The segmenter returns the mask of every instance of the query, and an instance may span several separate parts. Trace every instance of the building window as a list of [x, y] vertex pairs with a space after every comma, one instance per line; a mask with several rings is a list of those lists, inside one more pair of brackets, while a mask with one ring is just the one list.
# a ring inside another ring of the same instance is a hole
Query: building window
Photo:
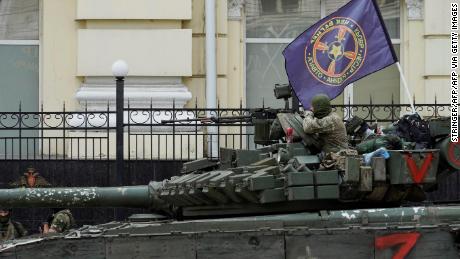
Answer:
[[39, 58], [39, 0], [0, 0], [0, 78], [1, 76], [0, 87], [2, 94], [0, 97], [0, 109], [3, 111], [13, 111], [17, 109], [20, 101], [23, 110], [36, 111], [38, 108], [38, 98], [39, 72], [38, 70]]
[[299, 4], [300, 0], [259, 0], [259, 4], [261, 7], [262, 13], [263, 15], [267, 15], [285, 13], [294, 12], [299, 10]]
[[305, 30], [309, 26], [313, 24], [320, 19], [320, 0], [251, 0], [247, 0], [245, 5], [246, 11], [246, 21], [247, 25], [246, 32], [246, 36], [248, 39], [253, 38], [274, 38], [278, 39], [282, 38], [287, 39], [293, 38]]
[[39, 2], [38, 0], [0, 0], [0, 40], [38, 40], [39, 30], [39, 14], [38, 10]]
[[[20, 103], [22, 111], [29, 112], [38, 111], [39, 103], [39, 0], [0, 0], [0, 79], [0, 88], [2, 93], [0, 96], [0, 110], [4, 112], [11, 112], [18, 111]], [[30, 130], [23, 133], [23, 137], [29, 137], [38, 136], [38, 132]], [[0, 131], [0, 138], [11, 137], [12, 132], [4, 131]], [[0, 155], [5, 151], [5, 144], [3, 140], [0, 144]], [[14, 149], [18, 150], [19, 142], [13, 142]], [[26, 151], [26, 143], [22, 143], [23, 147], [24, 155]], [[7, 118], [2, 121], [7, 124], [7, 120], [11, 118]], [[23, 120], [35, 120], [32, 118], [27, 118]], [[34, 125], [33, 121], [28, 124]], [[11, 141], [8, 148], [11, 148]]]
[[283, 0], [282, 3], [282, 7], [285, 12], [294, 12], [298, 10], [299, 8], [299, 0]]
[[278, 0], [267, 0], [262, 2], [260, 2], [261, 7], [262, 11], [262, 14], [274, 14], [278, 12], [277, 4]]
[[[272, 89], [275, 83], [288, 83], [284, 67], [284, 59], [281, 52], [291, 41], [305, 30], [323, 17], [333, 12], [350, 0], [246, 0], [246, 102], [248, 107], [256, 107], [261, 105], [263, 100], [265, 106], [276, 107], [283, 107], [283, 102], [274, 98]], [[353, 91], [347, 91], [352, 95], [346, 98], [342, 95], [332, 101], [337, 104], [348, 103], [349, 99], [367, 103], [371, 94], [374, 102], [391, 102], [391, 96], [395, 96], [395, 101], [399, 101], [399, 73], [392, 66], [367, 78], [380, 80], [387, 90], [385, 95], [378, 95], [370, 89], [375, 86], [364, 79], [358, 81], [354, 84]], [[400, 0], [378, 0], [380, 8], [390, 35], [395, 45], [396, 52], [399, 53], [400, 31]]]
[[0, 0], [0, 78], [1, 76], [0, 87], [3, 93], [0, 97], [0, 109], [4, 111], [11, 111], [16, 110], [20, 101], [24, 110], [34, 111], [38, 109], [38, 97], [39, 73], [38, 69], [39, 59], [39, 0]]

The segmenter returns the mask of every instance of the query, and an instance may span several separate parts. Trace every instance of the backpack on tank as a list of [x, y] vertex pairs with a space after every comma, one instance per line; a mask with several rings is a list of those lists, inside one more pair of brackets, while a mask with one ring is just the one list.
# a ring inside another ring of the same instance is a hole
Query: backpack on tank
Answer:
[[359, 135], [364, 133], [368, 127], [367, 123], [361, 118], [357, 116], [353, 116], [353, 117], [345, 121], [345, 124], [347, 135], [354, 136]]
[[395, 123], [396, 127], [396, 132], [398, 136], [410, 142], [416, 142], [420, 148], [425, 148], [429, 146], [431, 141], [429, 122], [424, 120], [416, 113], [412, 114], [405, 115], [401, 118]]

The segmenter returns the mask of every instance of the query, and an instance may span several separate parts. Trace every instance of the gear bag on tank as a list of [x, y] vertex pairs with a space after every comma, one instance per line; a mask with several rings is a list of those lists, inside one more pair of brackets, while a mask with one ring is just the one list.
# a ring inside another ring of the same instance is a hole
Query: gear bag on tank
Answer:
[[431, 139], [430, 133], [429, 122], [424, 120], [416, 113], [412, 114], [405, 115], [400, 119], [396, 123], [396, 132], [399, 137], [403, 138], [407, 141], [414, 142], [418, 143], [421, 147], [428, 147], [430, 143]]

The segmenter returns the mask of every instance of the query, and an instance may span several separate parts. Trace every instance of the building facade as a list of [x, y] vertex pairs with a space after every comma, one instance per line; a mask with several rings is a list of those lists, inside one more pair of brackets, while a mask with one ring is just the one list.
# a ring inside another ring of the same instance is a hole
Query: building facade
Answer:
[[[143, 107], [152, 104], [156, 107], [171, 107], [173, 103], [178, 107], [206, 107], [205, 0], [2, 0], [0, 4], [0, 65], [1, 83], [0, 110], [13, 112], [21, 101], [23, 110], [37, 111], [42, 103], [44, 110], [60, 110], [64, 101], [68, 110], [78, 110], [86, 106], [91, 110], [105, 109], [108, 103], [113, 106], [115, 96], [115, 86], [111, 68], [112, 63], [121, 58], [129, 64], [129, 75], [126, 82], [125, 99], [133, 107]], [[348, 0], [215, 0], [217, 56], [217, 97], [220, 107], [237, 107], [242, 103], [245, 107], [270, 106], [275, 107], [283, 105], [271, 97], [274, 83], [287, 83], [281, 51], [289, 42], [310, 25], [345, 4]], [[459, 0], [377, 0], [380, 6], [395, 49], [398, 54], [411, 92], [419, 103], [449, 103], [450, 75], [449, 43], [450, 39], [450, 2]], [[374, 103], [407, 102], [408, 97], [401, 86], [399, 73], [394, 65], [357, 82], [333, 102], [338, 103], [368, 103], [370, 95]]]

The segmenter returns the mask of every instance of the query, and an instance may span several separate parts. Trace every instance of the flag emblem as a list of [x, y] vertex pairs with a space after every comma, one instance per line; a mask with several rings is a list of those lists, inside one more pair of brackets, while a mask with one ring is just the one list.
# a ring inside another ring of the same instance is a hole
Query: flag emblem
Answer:
[[305, 47], [305, 63], [308, 70], [314, 78], [324, 84], [331, 86], [339, 86], [358, 71], [364, 62], [367, 50], [366, 39], [365, 35], [361, 27], [354, 21], [347, 17], [334, 17], [321, 24], [313, 34], [310, 40]]

